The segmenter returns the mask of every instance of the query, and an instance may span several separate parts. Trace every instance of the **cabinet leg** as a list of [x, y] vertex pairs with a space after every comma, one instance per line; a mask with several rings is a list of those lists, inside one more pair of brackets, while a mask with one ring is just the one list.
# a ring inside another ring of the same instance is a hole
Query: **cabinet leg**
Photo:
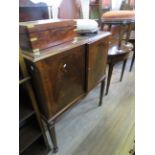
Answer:
[[105, 84], [105, 78], [101, 83], [100, 96], [99, 106], [103, 105], [102, 104], [102, 101], [104, 92]]
[[53, 144], [53, 153], [54, 153], [58, 152], [58, 148], [57, 144], [56, 135], [55, 128], [54, 124], [48, 124], [47, 126], [50, 136], [51, 139]]
[[133, 65], [135, 58], [135, 52], [134, 52], [131, 63], [130, 68], [129, 72], [130, 71], [131, 73]]
[[122, 81], [123, 77], [126, 64], [126, 61], [128, 60], [124, 60], [121, 73], [120, 81]]
[[115, 64], [109, 64], [108, 76], [107, 80], [106, 91], [106, 96], [108, 94], [110, 83], [113, 69], [114, 65]]

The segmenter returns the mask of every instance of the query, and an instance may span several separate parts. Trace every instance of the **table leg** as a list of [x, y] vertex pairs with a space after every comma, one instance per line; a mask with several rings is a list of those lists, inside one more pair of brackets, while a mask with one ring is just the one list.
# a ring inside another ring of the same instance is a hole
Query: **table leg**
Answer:
[[129, 72], [130, 71], [131, 73], [133, 65], [135, 58], [135, 52], [134, 52], [131, 63], [130, 68]]
[[100, 98], [99, 105], [100, 107], [102, 105], [102, 101], [104, 92], [105, 84], [105, 78], [101, 83]]
[[56, 135], [54, 123], [53, 122], [51, 123], [47, 123], [47, 126], [50, 136], [51, 139], [53, 144], [53, 153], [54, 153], [58, 152], [58, 148], [57, 144]]
[[115, 65], [110, 63], [109, 65], [108, 76], [106, 88], [106, 96], [108, 94], [110, 83], [113, 69], [114, 66]]
[[128, 60], [124, 60], [121, 73], [120, 81], [122, 81], [123, 77], [126, 64], [126, 61]]

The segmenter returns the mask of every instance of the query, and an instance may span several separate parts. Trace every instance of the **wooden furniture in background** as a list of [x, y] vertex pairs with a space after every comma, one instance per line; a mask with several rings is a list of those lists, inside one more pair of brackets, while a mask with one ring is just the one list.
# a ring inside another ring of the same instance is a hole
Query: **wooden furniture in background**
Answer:
[[100, 11], [99, 7], [100, 8], [99, 4], [99, 0], [95, 0], [97, 1], [90, 1], [89, 8], [89, 18], [93, 17], [92, 16], [93, 11], [97, 11], [98, 13], [98, 18], [100, 14], [99, 11]]
[[19, 7], [19, 20], [20, 22], [31, 21], [44, 19], [48, 19], [49, 18], [48, 11], [48, 7], [46, 6], [31, 6], [27, 7], [21, 6], [23, 7]]
[[56, 139], [55, 128], [54, 126], [60, 115], [64, 113], [68, 109], [73, 106], [76, 102], [83, 98], [91, 90], [97, 85], [101, 82], [101, 88], [99, 105], [103, 104], [102, 103], [102, 99], [104, 90], [105, 78], [105, 72], [107, 60], [108, 46], [110, 32], [100, 32], [97, 34], [92, 34], [88, 36], [81, 36], [75, 37], [74, 41], [67, 42], [63, 44], [50, 48], [40, 52], [40, 55], [33, 55], [26, 51], [24, 52], [24, 56], [27, 62], [28, 69], [31, 74], [33, 83], [42, 115], [45, 122], [49, 131], [54, 146], [53, 151], [56, 152], [58, 151], [57, 141]]
[[[104, 25], [108, 25], [109, 27], [109, 29], [107, 30], [111, 31], [112, 25], [119, 25], [118, 30], [119, 33], [116, 33], [116, 35], [112, 35], [111, 38], [110, 43], [109, 41], [110, 47], [108, 53], [108, 67], [109, 65], [107, 81], [106, 91], [106, 95], [108, 94], [110, 83], [112, 75], [114, 65], [119, 62], [123, 61], [123, 64], [121, 74], [120, 81], [122, 81], [126, 64], [127, 59], [130, 52], [133, 48], [133, 46], [129, 41], [128, 43], [131, 30], [132, 25], [134, 22], [134, 20], [118, 20], [113, 19], [105, 21], [103, 20], [102, 19], [102, 23], [101, 27], [103, 31], [104, 29]], [[125, 43], [122, 45], [123, 36], [126, 31], [126, 36]]]
[[134, 10], [135, 8], [135, 4], [134, 0], [126, 0], [122, 1], [120, 8], [120, 10]]
[[90, 20], [91, 18], [97, 21], [100, 27], [101, 23], [101, 19], [102, 9], [102, 1], [100, 0], [93, 0], [95, 1], [90, 1], [89, 8], [89, 16]]
[[[118, 45], [113, 46], [115, 45], [111, 46], [108, 52], [108, 66], [109, 66], [107, 79], [106, 94], [107, 95], [109, 91], [109, 88], [111, 80], [113, 69], [114, 65], [119, 62], [123, 61], [122, 71], [121, 72], [120, 81], [122, 81], [126, 65], [126, 64], [128, 57], [129, 54], [131, 50], [125, 50], [122, 48], [123, 49], [118, 49]], [[132, 49], [132, 44], [131, 47]]]
[[36, 4], [29, 0], [19, 0], [19, 22], [31, 21], [45, 19], [49, 19], [49, 14], [48, 5], [47, 7], [46, 3], [40, 3]]
[[21, 53], [20, 54], [20, 71], [19, 90], [19, 151], [20, 155], [47, 155], [50, 149], [46, 138], [43, 126], [41, 120], [39, 112], [34, 94], [34, 93], [31, 86], [30, 79], [31, 79], [27, 72], [25, 63]]

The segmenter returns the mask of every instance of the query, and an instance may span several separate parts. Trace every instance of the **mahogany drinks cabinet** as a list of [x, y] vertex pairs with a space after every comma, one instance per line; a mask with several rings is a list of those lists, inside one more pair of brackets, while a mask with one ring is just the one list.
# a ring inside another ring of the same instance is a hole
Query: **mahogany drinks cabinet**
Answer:
[[68, 41], [56, 46], [51, 47], [40, 51], [37, 55], [32, 52], [23, 50], [23, 55], [26, 61], [28, 69], [32, 78], [32, 83], [34, 88], [41, 113], [43, 121], [44, 121], [50, 134], [50, 136], [54, 146], [53, 151], [57, 153], [58, 149], [56, 135], [54, 126], [58, 119], [60, 115], [61, 115], [81, 99], [96, 86], [101, 83], [100, 99], [99, 104], [100, 106], [102, 103], [102, 99], [104, 90], [105, 78], [105, 73], [107, 61], [107, 57], [109, 42], [109, 36], [112, 35], [108, 32], [99, 32], [96, 34], [81, 36], [75, 36], [72, 40]]

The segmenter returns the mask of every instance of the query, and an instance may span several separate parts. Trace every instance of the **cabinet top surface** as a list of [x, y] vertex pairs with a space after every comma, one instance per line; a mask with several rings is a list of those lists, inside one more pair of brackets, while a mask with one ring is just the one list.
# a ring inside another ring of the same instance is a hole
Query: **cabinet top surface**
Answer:
[[23, 51], [23, 56], [27, 59], [33, 62], [36, 62], [44, 59], [57, 54], [64, 52], [68, 50], [70, 50], [74, 48], [88, 43], [92, 43], [96, 41], [107, 37], [111, 35], [111, 33], [109, 32], [104, 32], [99, 31], [97, 34], [93, 34], [80, 36], [76, 36], [74, 39], [74, 40], [58, 45], [41, 51], [40, 52], [39, 54], [35, 55], [32, 53], [25, 51]]

